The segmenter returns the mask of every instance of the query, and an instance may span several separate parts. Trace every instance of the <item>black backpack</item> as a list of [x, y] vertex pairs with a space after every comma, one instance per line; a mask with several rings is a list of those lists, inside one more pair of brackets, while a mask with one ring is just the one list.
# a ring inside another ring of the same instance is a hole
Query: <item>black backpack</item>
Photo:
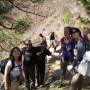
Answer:
[[[4, 75], [5, 68], [7, 63], [10, 59], [8, 58], [5, 59], [0, 61], [0, 73], [2, 73]], [[14, 67], [15, 65], [15, 62], [12, 60], [11, 59], [12, 65], [10, 72]]]

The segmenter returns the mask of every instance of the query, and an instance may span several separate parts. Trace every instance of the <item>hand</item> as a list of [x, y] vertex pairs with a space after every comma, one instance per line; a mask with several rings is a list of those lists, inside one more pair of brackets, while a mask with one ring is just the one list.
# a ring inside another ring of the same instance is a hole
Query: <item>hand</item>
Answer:
[[9, 87], [5, 87], [5, 90], [10, 90]]

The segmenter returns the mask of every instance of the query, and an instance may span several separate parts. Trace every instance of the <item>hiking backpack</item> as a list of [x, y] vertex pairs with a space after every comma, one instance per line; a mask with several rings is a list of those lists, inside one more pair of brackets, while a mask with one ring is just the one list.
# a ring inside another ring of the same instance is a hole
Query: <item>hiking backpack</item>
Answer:
[[[4, 75], [5, 68], [7, 63], [10, 59], [8, 58], [5, 59], [0, 61], [0, 73]], [[12, 64], [12, 66], [10, 70], [10, 71], [14, 68], [15, 64], [13, 60], [11, 60]]]

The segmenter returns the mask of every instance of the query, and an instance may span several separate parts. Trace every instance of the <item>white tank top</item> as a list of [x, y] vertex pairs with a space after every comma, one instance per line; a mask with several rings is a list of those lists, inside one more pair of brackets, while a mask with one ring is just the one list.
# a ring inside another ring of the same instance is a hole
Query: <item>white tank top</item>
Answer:
[[[20, 75], [19, 64], [16, 64], [15, 62], [15, 68], [13, 68], [13, 69], [10, 73], [12, 77], [15, 77]], [[7, 62], [7, 66], [12, 67], [12, 62], [10, 60]]]

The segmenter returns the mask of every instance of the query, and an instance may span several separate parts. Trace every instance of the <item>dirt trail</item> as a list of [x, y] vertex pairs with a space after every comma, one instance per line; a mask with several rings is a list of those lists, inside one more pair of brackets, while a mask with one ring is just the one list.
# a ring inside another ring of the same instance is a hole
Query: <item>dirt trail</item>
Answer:
[[[39, 11], [43, 11], [43, 14], [47, 14], [46, 13], [49, 15], [47, 18], [45, 18], [34, 16], [30, 14], [28, 14], [28, 18], [27, 18], [29, 22], [33, 22], [30, 28], [28, 28], [28, 30], [23, 34], [22, 39], [22, 40], [31, 39], [33, 43], [39, 41], [38, 35], [39, 33], [43, 33], [46, 37], [48, 40], [49, 36], [48, 38], [50, 32], [53, 31], [54, 31], [57, 36], [57, 40], [60, 40], [61, 36], [62, 38], [63, 33], [63, 29], [64, 25], [62, 24], [61, 19], [60, 19], [63, 14], [63, 12], [65, 9], [69, 9], [72, 14], [71, 20], [74, 21], [73, 23], [71, 21], [70, 25], [73, 26], [75, 26], [75, 22], [76, 20], [78, 16], [78, 15], [82, 15], [84, 14], [83, 10], [84, 10], [81, 5], [77, 4], [78, 3], [74, 0], [45, 0], [43, 7], [44, 8], [40, 8], [41, 10]], [[60, 61], [58, 55], [57, 57], [49, 59], [47, 64], [46, 65], [46, 72], [45, 81], [46, 83], [51, 82], [53, 83], [49, 84], [42, 88], [37, 89], [40, 90], [68, 90], [67, 80], [66, 82], [66, 86], [64, 88], [60, 88], [58, 87], [59, 85], [58, 81], [55, 80], [59, 80], [60, 74]], [[18, 13], [20, 17], [25, 17], [26, 14], [15, 9], [11, 15], [15, 15], [13, 16], [17, 17]], [[28, 9], [32, 9], [31, 5]], [[90, 88], [88, 89], [83, 89], [85, 90], [89, 90]], [[22, 47], [22, 44], [19, 46]], [[54, 84], [53, 81], [56, 81]], [[44, 7], [49, 7], [47, 8]], [[53, 53], [56, 54], [58, 53]], [[45, 11], [46, 9], [46, 12]], [[73, 24], [74, 23], [74, 25]]]

